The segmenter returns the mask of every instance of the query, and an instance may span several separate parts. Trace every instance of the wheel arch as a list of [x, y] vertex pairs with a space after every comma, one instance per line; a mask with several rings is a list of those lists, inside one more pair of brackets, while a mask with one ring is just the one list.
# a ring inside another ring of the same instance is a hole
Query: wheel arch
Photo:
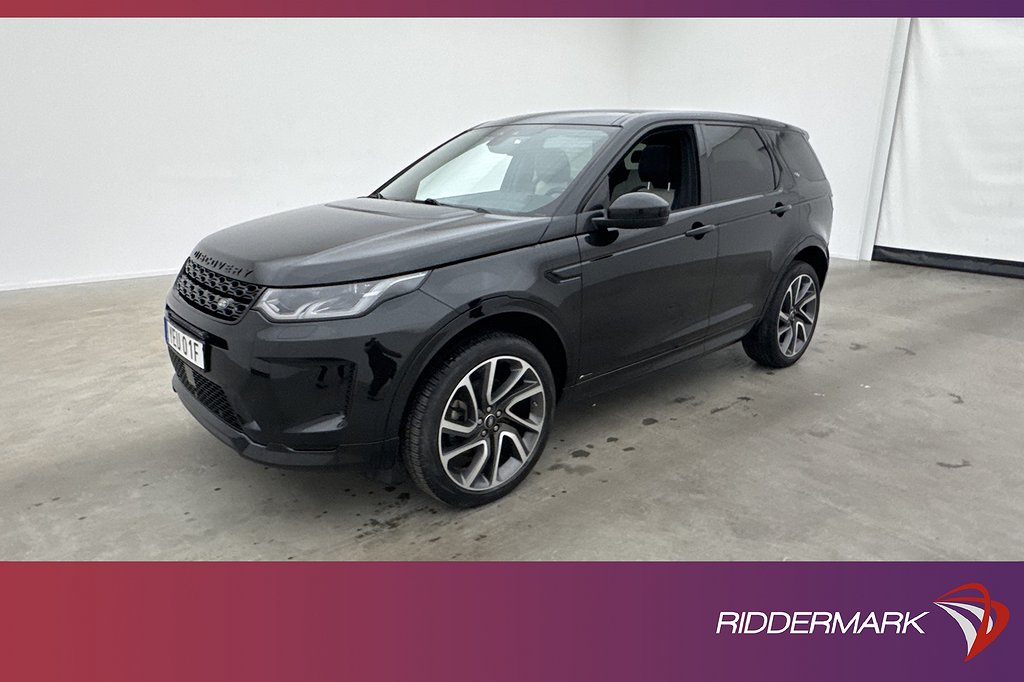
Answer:
[[560, 397], [570, 377], [568, 347], [563, 335], [540, 307], [527, 301], [505, 297], [499, 297], [480, 302], [451, 321], [429, 339], [406, 368], [392, 401], [387, 422], [387, 433], [398, 433], [417, 387], [447, 355], [454, 348], [468, 339], [491, 331], [502, 331], [520, 335], [535, 345], [549, 363], [556, 383], [556, 399]]
[[823, 287], [828, 270], [829, 264], [829, 257], [826, 249], [815, 242], [808, 244], [802, 245], [796, 253], [791, 257], [790, 262], [799, 261], [809, 264], [815, 271], [818, 277], [819, 282], [819, 286]]
[[774, 276], [771, 286], [766, 293], [757, 320], [763, 316], [770, 302], [773, 293], [777, 288], [789, 267], [795, 262], [804, 262], [814, 268], [819, 280], [819, 287], [823, 287], [824, 279], [828, 271], [829, 259], [827, 243], [815, 236], [809, 236], [797, 244], [782, 261], [782, 265]]

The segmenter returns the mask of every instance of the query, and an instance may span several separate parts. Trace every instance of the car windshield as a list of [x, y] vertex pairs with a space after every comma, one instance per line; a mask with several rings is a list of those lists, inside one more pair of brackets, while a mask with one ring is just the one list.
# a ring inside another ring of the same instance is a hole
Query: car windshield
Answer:
[[457, 206], [491, 212], [517, 214], [543, 214], [567, 188], [572, 181], [592, 159], [611, 136], [611, 128], [592, 126], [522, 124], [472, 129], [433, 151], [382, 188], [373, 196], [385, 199]]

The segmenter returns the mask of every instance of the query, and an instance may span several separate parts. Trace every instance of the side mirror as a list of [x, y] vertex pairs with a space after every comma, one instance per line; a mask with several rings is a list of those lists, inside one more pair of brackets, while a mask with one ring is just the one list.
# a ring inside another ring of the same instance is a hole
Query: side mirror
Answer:
[[645, 192], [631, 192], [620, 196], [607, 208], [606, 217], [597, 217], [592, 219], [593, 224], [601, 229], [613, 228], [624, 229], [637, 229], [657, 227], [667, 224], [670, 213], [670, 204], [656, 194]]

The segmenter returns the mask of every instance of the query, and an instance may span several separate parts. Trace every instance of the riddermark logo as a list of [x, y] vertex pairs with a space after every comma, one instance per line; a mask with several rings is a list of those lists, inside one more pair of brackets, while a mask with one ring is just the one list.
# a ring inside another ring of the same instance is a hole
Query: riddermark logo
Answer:
[[[829, 635], [859, 635], [864, 634], [925, 635], [921, 622], [929, 611], [917, 613], [890, 611], [845, 613], [837, 611], [768, 611], [719, 612], [716, 634], [764, 635], [803, 635], [819, 633]], [[969, 583], [958, 587], [942, 595], [933, 603], [948, 613], [962, 629], [967, 645], [967, 655], [964, 661], [969, 661], [995, 640], [1009, 622], [1009, 610], [1004, 604], [990, 599], [987, 589], [979, 583]], [[970, 618], [979, 620], [977, 628]]]
[[[970, 583], [959, 586], [940, 596], [934, 603], [948, 613], [962, 629], [966, 641], [967, 653], [964, 662], [969, 661], [994, 641], [1007, 625], [1009, 618], [1009, 610], [1007, 606], [991, 599], [988, 590], [979, 583]], [[970, 617], [978, 619], [978, 627], [975, 626]]]

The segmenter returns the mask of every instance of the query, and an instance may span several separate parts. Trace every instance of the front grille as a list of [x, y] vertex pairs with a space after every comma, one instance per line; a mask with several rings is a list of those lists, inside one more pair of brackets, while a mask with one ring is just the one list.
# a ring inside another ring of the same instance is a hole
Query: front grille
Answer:
[[190, 257], [186, 262], [179, 274], [175, 284], [176, 289], [180, 297], [194, 307], [208, 314], [223, 320], [233, 322], [241, 318], [253, 304], [263, 291], [264, 287], [225, 276], [198, 264]]
[[241, 425], [239, 417], [229, 403], [222, 388], [204, 376], [202, 372], [191, 367], [182, 359], [172, 352], [169, 352], [176, 375], [185, 388], [192, 395], [205, 407], [211, 412], [234, 429], [241, 430]]

